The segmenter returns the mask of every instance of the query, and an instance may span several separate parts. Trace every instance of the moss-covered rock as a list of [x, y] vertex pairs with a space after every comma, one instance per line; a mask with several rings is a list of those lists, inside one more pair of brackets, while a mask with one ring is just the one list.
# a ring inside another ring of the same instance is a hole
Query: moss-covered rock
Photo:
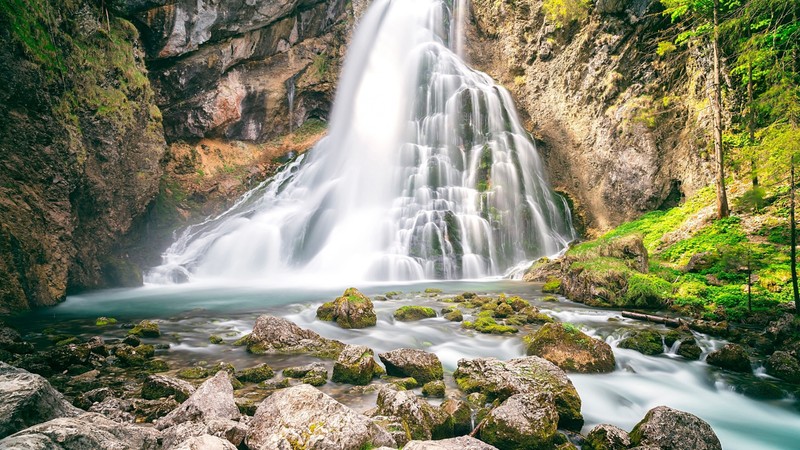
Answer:
[[[316, 380], [320, 378], [327, 380], [328, 376], [328, 372], [324, 365], [317, 363], [313, 363], [305, 365], [287, 368], [283, 370], [283, 377], [302, 379], [304, 383], [307, 380]], [[309, 382], [308, 384], [313, 384]]]
[[377, 415], [399, 418], [403, 427], [411, 439], [421, 440], [449, 438], [453, 436], [453, 419], [442, 410], [434, 407], [418, 397], [412, 391], [396, 390], [389, 387], [379, 389], [377, 401]]
[[529, 338], [529, 344], [527, 350], [527, 355], [534, 355], [542, 357], [555, 364], [563, 370], [584, 373], [605, 373], [612, 372], [615, 367], [615, 360], [613, 352], [610, 346], [604, 342], [593, 338], [578, 330], [573, 324], [552, 323], [545, 325]]
[[235, 378], [241, 382], [259, 383], [275, 376], [275, 371], [267, 364], [261, 364], [261, 365], [235, 372]]
[[420, 386], [418, 381], [412, 377], [407, 377], [403, 378], [393, 379], [390, 384], [400, 390], [408, 390], [416, 388]]
[[377, 364], [374, 359], [374, 354], [372, 350], [365, 346], [347, 345], [339, 356], [333, 367], [332, 381], [337, 382], [347, 383], [355, 385], [368, 385], [377, 372]]
[[182, 402], [189, 398], [195, 392], [195, 388], [190, 384], [184, 381], [166, 376], [162, 375], [150, 375], [145, 380], [142, 387], [141, 394], [142, 398], [150, 400], [173, 396], [177, 402]]
[[767, 373], [778, 378], [794, 383], [800, 383], [800, 362], [788, 352], [784, 351], [776, 351], [767, 359], [766, 364]]
[[630, 438], [627, 432], [615, 426], [607, 424], [601, 424], [594, 427], [587, 435], [582, 448], [589, 450], [624, 450], [630, 447]]
[[287, 388], [290, 384], [290, 380], [287, 378], [283, 378], [279, 380], [275, 380], [265, 381], [258, 384], [259, 388], [270, 391], [275, 390]]
[[444, 398], [445, 392], [445, 383], [441, 380], [436, 380], [425, 383], [422, 388], [422, 393], [424, 397]]
[[303, 329], [286, 319], [273, 316], [263, 315], [257, 319], [251, 334], [243, 338], [246, 343], [248, 352], [255, 354], [275, 353], [288, 354], [308, 354], [324, 358], [335, 359], [344, 348], [344, 344], [338, 341], [324, 338], [310, 330]]
[[220, 336], [216, 335], [211, 335], [209, 338], [209, 342], [212, 344], [219, 345], [223, 343], [224, 342], [222, 338]]
[[503, 302], [498, 304], [494, 311], [494, 317], [500, 318], [504, 318], [508, 317], [514, 313], [512, 306], [507, 303]]
[[645, 416], [633, 429], [629, 435], [632, 447], [649, 447], [677, 449], [708, 450], [723, 450], [720, 442], [710, 425], [701, 419], [689, 413], [661, 406], [650, 410]]
[[461, 310], [457, 308], [453, 307], [449, 311], [445, 312], [443, 310], [443, 317], [449, 321], [454, 322], [463, 322], [463, 314]]
[[440, 359], [434, 354], [420, 350], [405, 348], [395, 350], [377, 355], [384, 364], [388, 375], [406, 377], [411, 377], [421, 383], [443, 379], [443, 369]]
[[694, 339], [682, 342], [678, 349], [677, 354], [689, 360], [699, 360], [702, 353], [702, 349], [697, 344]]
[[160, 337], [161, 333], [158, 325], [156, 322], [148, 320], [143, 320], [129, 331], [129, 334], [135, 335], [141, 337], [151, 338]]
[[155, 348], [151, 345], [140, 345], [136, 347], [132, 347], [127, 345], [122, 345], [116, 348], [115, 355], [122, 366], [131, 367], [140, 367], [145, 366], [148, 360], [154, 356]]
[[480, 432], [481, 440], [502, 449], [517, 450], [552, 450], [558, 426], [558, 415], [552, 394], [545, 392], [539, 393], [523, 393], [512, 395], [489, 413]]
[[638, 330], [633, 332], [619, 343], [619, 348], [631, 349], [646, 355], [655, 355], [663, 353], [663, 343], [662, 336], [657, 332], [649, 330]]
[[708, 364], [729, 370], [746, 373], [750, 373], [752, 370], [749, 357], [743, 347], [737, 344], [727, 344], [719, 350], [709, 353], [706, 359]]
[[507, 325], [498, 324], [494, 318], [486, 316], [480, 316], [476, 318], [474, 322], [470, 321], [466, 321], [462, 322], [462, 327], [475, 330], [481, 333], [490, 334], [510, 334], [517, 333], [519, 330], [515, 327]]
[[317, 311], [317, 317], [322, 320], [330, 321], [334, 321], [343, 328], [365, 328], [376, 324], [377, 319], [374, 309], [374, 305], [370, 299], [355, 288], [347, 288], [343, 295], [330, 302], [328, 302], [319, 307]]
[[113, 325], [117, 323], [116, 319], [112, 317], [98, 317], [95, 321], [95, 325], [101, 327], [107, 326], [109, 325]]
[[562, 283], [561, 279], [557, 277], [552, 276], [548, 277], [542, 287], [542, 292], [547, 293], [552, 293], [556, 294], [560, 293]]
[[429, 307], [408, 305], [398, 308], [393, 314], [395, 319], [401, 321], [412, 321], [436, 317], [436, 313], [434, 309]]
[[473, 421], [472, 410], [467, 402], [463, 400], [452, 398], [448, 398], [440, 405], [440, 409], [452, 418], [453, 426], [453, 434], [456, 436], [466, 435], [472, 431], [472, 419]]

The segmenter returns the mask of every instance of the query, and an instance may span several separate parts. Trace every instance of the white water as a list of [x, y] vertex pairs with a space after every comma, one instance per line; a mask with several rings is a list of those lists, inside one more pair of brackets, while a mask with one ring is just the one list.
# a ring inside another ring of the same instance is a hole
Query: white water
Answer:
[[381, 280], [398, 280], [475, 278], [502, 274], [519, 262], [559, 252], [575, 237], [566, 202], [549, 189], [541, 159], [517, 116], [510, 95], [486, 75], [468, 68], [455, 52], [463, 50], [463, 26], [469, 2], [457, 0], [456, 19], [451, 21], [450, 3], [439, 0], [376, 0], [361, 22], [352, 43], [339, 84], [327, 138], [273, 180], [248, 194], [247, 198], [220, 217], [190, 228], [165, 252], [163, 264], [148, 273], [148, 283], [222, 280], [273, 285], [306, 283], [312, 273], [316, 284], [337, 284]]

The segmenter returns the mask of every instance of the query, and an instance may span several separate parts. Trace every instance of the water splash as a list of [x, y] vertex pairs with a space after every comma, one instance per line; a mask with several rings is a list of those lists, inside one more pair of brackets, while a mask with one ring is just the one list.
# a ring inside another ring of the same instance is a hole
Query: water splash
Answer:
[[[154, 283], [222, 278], [272, 283], [306, 282], [310, 273], [317, 283], [354, 283], [358, 281], [473, 278], [499, 275], [521, 261], [559, 252], [575, 237], [566, 201], [550, 190], [538, 152], [519, 120], [508, 92], [482, 73], [470, 69], [454, 51], [461, 41], [451, 42], [451, 3], [440, 0], [375, 1], [360, 23], [347, 57], [331, 118], [329, 135], [301, 161], [297, 161], [222, 216], [186, 231], [164, 254], [164, 264], [150, 271], [146, 281]], [[459, 1], [457, 9], [466, 10], [467, 1]]]

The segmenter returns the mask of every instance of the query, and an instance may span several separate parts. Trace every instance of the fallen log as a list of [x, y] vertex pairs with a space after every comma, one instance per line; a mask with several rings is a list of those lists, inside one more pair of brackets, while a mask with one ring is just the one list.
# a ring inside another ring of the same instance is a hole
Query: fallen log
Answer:
[[676, 328], [688, 323], [680, 319], [672, 318], [661, 316], [651, 315], [629, 311], [622, 311], [622, 316], [627, 318], [661, 324], [663, 324], [669, 327]]

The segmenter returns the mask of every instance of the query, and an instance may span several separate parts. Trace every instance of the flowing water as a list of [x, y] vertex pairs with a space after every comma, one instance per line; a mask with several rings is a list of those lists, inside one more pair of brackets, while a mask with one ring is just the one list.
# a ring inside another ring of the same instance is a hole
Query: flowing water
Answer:
[[[65, 303], [50, 309], [32, 313], [20, 321], [28, 337], [35, 337], [42, 329], [58, 324], [58, 331], [88, 337], [100, 333], [105, 339], [122, 338], [128, 330], [118, 327], [96, 328], [93, 320], [99, 316], [114, 316], [122, 322], [133, 322], [143, 318], [158, 319], [164, 336], [147, 342], [170, 344], [169, 350], [159, 350], [157, 356], [175, 367], [192, 365], [200, 361], [232, 363], [239, 369], [267, 362], [276, 370], [317, 360], [303, 356], [255, 356], [229, 344], [251, 330], [258, 314], [271, 314], [285, 317], [324, 336], [348, 343], [368, 345], [377, 353], [403, 347], [421, 348], [435, 353], [444, 363], [449, 393], [458, 394], [450, 374], [460, 358], [495, 357], [503, 360], [524, 356], [525, 350], [521, 336], [482, 335], [440, 317], [414, 322], [396, 322], [392, 317], [393, 310], [404, 305], [427, 305], [437, 309], [450, 304], [442, 301], [453, 294], [468, 291], [489, 294], [505, 293], [523, 297], [557, 319], [577, 325], [589, 334], [610, 342], [618, 362], [613, 373], [598, 375], [569, 374], [583, 401], [582, 410], [586, 420], [585, 432], [598, 423], [611, 423], [629, 431], [652, 406], [665, 405], [695, 414], [711, 424], [726, 450], [794, 449], [800, 441], [800, 415], [794, 387], [765, 376], [758, 370], [752, 375], [734, 375], [714, 368], [701, 361], [688, 361], [672, 353], [653, 357], [618, 348], [616, 344], [627, 331], [637, 328], [666, 329], [661, 326], [623, 319], [618, 311], [596, 310], [562, 299], [556, 302], [544, 301], [539, 285], [512, 281], [489, 280], [472, 282], [458, 281], [358, 286], [367, 294], [373, 296], [389, 291], [404, 291], [398, 300], [374, 301], [378, 319], [376, 327], [358, 330], [341, 329], [336, 324], [315, 320], [315, 311], [320, 304], [341, 294], [343, 288], [303, 288], [225, 287], [191, 284], [104, 291], [70, 297]], [[321, 389], [358, 410], [364, 411], [375, 406], [375, 393], [329, 381]], [[784, 390], [783, 399], [769, 401], [755, 400], [738, 392], [759, 379]], [[705, 353], [721, 346], [725, 343], [700, 334], [695, 337]], [[442, 288], [444, 292], [435, 298], [423, 292], [426, 287]], [[222, 345], [209, 344], [211, 334], [222, 336], [226, 342]], [[332, 362], [322, 360], [330, 371]]]
[[376, 280], [464, 279], [500, 275], [521, 261], [558, 253], [575, 237], [565, 200], [550, 190], [538, 152], [518, 118], [509, 93], [486, 75], [468, 68], [456, 52], [463, 51], [463, 25], [468, 8], [467, 0], [458, 0], [453, 21], [450, 3], [439, 0], [375, 1], [362, 20], [351, 45], [338, 88], [327, 137], [302, 160], [284, 170], [277, 178], [248, 194], [248, 199], [219, 217], [188, 229], [166, 252], [163, 265], [149, 272], [148, 283], [225, 279], [268, 284], [303, 284], [308, 273], [314, 273], [318, 283], [337, 284]]

